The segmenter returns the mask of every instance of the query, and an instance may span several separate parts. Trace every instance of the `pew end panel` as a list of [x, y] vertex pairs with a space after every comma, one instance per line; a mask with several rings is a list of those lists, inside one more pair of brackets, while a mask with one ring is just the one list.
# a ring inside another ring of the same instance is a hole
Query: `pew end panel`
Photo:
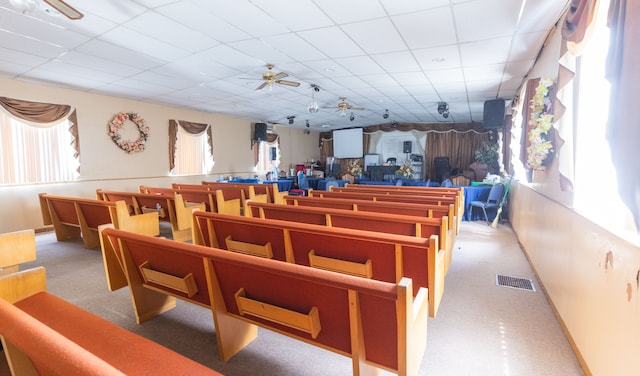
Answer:
[[29, 229], [0, 234], [0, 276], [3, 275], [16, 272], [20, 270], [20, 264], [31, 261], [36, 260], [36, 251], [35, 232], [33, 229]]
[[[241, 210], [243, 199], [243, 191], [239, 190], [239, 191], [216, 189], [216, 206], [218, 210], [218, 213], [239, 216], [241, 215]], [[236, 195], [241, 195], [237, 198]]]
[[50, 214], [50, 218], [55, 232], [57, 241], [63, 241], [80, 238], [81, 234], [80, 223], [78, 219], [75, 205], [72, 201], [66, 200], [57, 200], [53, 201], [48, 199], [49, 195], [41, 194], [41, 199], [44, 199]]

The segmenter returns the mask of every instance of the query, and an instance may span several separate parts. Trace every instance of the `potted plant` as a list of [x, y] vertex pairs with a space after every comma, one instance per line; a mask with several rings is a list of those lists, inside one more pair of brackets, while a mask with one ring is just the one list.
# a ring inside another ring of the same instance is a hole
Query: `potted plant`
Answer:
[[[475, 162], [472, 166], [475, 164], [477, 168], [473, 168], [476, 170], [476, 180], [483, 180], [487, 173], [497, 174], [499, 171], [499, 165], [498, 161], [499, 159], [498, 146], [499, 145], [487, 142], [483, 142], [482, 146], [474, 151], [474, 158]], [[478, 170], [485, 170], [485, 174], [478, 174]]]

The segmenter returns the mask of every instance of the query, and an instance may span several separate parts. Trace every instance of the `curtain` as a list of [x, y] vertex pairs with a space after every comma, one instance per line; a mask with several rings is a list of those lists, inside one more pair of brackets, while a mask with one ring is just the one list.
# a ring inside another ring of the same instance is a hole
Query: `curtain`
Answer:
[[[252, 145], [254, 160], [254, 166], [257, 166], [260, 160], [260, 152], [259, 141], [255, 140], [252, 141]], [[277, 133], [269, 132], [267, 134], [267, 138], [265, 141], [268, 143], [273, 143], [277, 141], [277, 145], [279, 149], [280, 145], [280, 140]]]
[[169, 171], [172, 171], [175, 167], [175, 157], [178, 126], [182, 127], [188, 134], [196, 134], [204, 132], [206, 130], [208, 135], [207, 139], [209, 146], [209, 151], [213, 160], [213, 139], [211, 126], [208, 124], [199, 123], [170, 119], [168, 131], [169, 135], [169, 146], [168, 150], [169, 154]]
[[[5, 97], [0, 97], [0, 107], [12, 116], [21, 120], [24, 122], [37, 127], [51, 127], [63, 120], [67, 119], [70, 124], [69, 131], [73, 136], [72, 145], [74, 152], [74, 158], [80, 159], [80, 150], [78, 126], [76, 110], [71, 106], [27, 101]], [[80, 172], [80, 165], [76, 170]]]
[[611, 0], [608, 18], [608, 24], [611, 32], [609, 49], [607, 58], [606, 75], [611, 84], [609, 115], [607, 126], [607, 140], [610, 145], [612, 159], [617, 175], [619, 194], [631, 212], [635, 221], [636, 229], [640, 230], [640, 176], [637, 159], [638, 143], [640, 139], [640, 107], [637, 102], [637, 86], [640, 80], [640, 29], [636, 24], [640, 19], [640, 3], [636, 0]]

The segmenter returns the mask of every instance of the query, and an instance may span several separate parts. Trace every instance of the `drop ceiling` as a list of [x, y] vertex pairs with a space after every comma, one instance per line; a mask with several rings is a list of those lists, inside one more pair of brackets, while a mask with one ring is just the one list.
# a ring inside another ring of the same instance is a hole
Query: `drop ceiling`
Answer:
[[[0, 0], [0, 77], [47, 84], [89, 92], [215, 113], [257, 121], [266, 121], [294, 127], [309, 127], [314, 130], [336, 129], [386, 123], [455, 123], [482, 122], [484, 101], [498, 98], [511, 99], [530, 70], [550, 30], [558, 20], [569, 0], [193, 0], [189, 1], [163, 0], [66, 0], [85, 15], [81, 20], [72, 21], [54, 11], [41, 0], [39, 10], [29, 14], [18, 13], [7, 0]], [[275, 84], [258, 91], [267, 64], [274, 64], [273, 71], [287, 73], [285, 80], [301, 83], [298, 87]], [[345, 97], [348, 104], [365, 110], [348, 110], [343, 117], [337, 109], [340, 97]], [[449, 117], [445, 118], [437, 112], [439, 102], [448, 102]], [[315, 114], [307, 111], [313, 95], [320, 108]], [[319, 92], [312, 91], [311, 84], [319, 86]]]

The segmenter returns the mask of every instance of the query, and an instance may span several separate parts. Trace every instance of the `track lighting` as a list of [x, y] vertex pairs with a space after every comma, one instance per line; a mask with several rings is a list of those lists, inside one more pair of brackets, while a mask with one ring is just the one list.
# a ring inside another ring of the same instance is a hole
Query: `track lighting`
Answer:
[[309, 120], [306, 120], [306, 128], [309, 128], [310, 127]]
[[289, 126], [290, 125], [294, 124], [294, 122], [295, 116], [289, 116], [287, 117], [288, 121]]
[[385, 109], [385, 111], [382, 116], [384, 119], [388, 119], [389, 117], [389, 110], [387, 109]]
[[449, 107], [447, 103], [445, 102], [439, 102], [437, 109], [439, 114], [441, 114], [445, 119], [449, 117]]
[[351, 112], [349, 119], [350, 121], [354, 121], [355, 119], [355, 115], [352, 113]]

